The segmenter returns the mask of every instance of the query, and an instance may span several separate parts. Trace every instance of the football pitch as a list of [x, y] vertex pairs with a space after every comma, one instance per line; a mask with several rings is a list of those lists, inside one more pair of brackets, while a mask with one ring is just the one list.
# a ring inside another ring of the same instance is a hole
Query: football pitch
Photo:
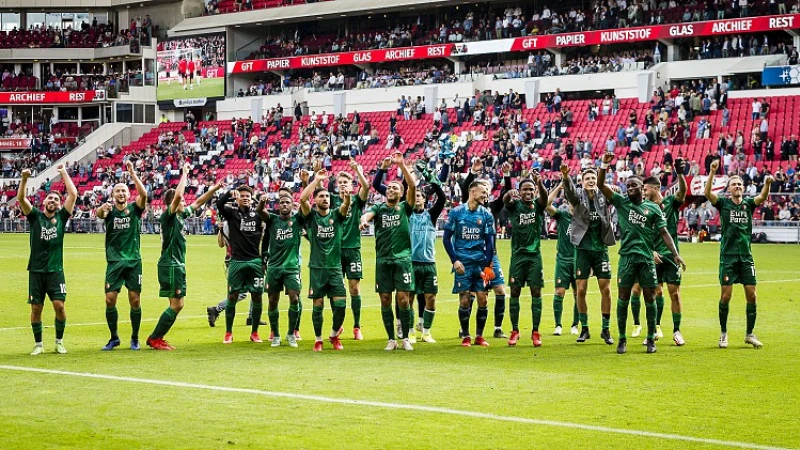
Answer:
[[224, 97], [225, 78], [208, 78], [202, 80], [199, 86], [195, 84], [192, 90], [184, 90], [179, 80], [172, 80], [170, 84], [166, 81], [159, 81], [157, 88], [157, 100], [161, 101], [177, 99], [212, 97]]
[[[123, 345], [110, 353], [99, 351], [108, 339], [103, 290], [105, 267], [103, 235], [66, 235], [65, 242], [67, 301], [66, 356], [53, 353], [53, 311], [45, 305], [44, 355], [29, 357], [33, 344], [27, 300], [28, 235], [0, 234], [0, 269], [5, 274], [0, 291], [0, 424], [0, 448], [153, 448], [452, 449], [558, 448], [623, 449], [800, 448], [800, 297], [795, 290], [800, 280], [800, 247], [793, 245], [754, 245], [758, 279], [759, 309], [755, 332], [765, 345], [760, 351], [744, 344], [745, 304], [741, 287], [736, 285], [730, 311], [728, 349], [718, 349], [718, 244], [682, 244], [680, 248], [689, 267], [683, 278], [683, 333], [687, 343], [683, 348], [672, 345], [668, 297], [662, 323], [665, 335], [656, 354], [647, 355], [640, 339], [629, 338], [628, 355], [618, 355], [600, 339], [599, 293], [590, 280], [589, 319], [593, 339], [581, 345], [567, 332], [572, 316], [571, 292], [564, 301], [565, 336], [552, 336], [552, 281], [555, 241], [542, 242], [546, 281], [542, 327], [544, 346], [535, 349], [530, 342], [530, 294], [523, 293], [520, 323], [523, 340], [513, 349], [504, 340], [489, 338], [490, 348], [461, 348], [449, 261], [438, 243], [440, 294], [432, 333], [438, 344], [417, 343], [413, 352], [383, 352], [386, 339], [374, 290], [374, 239], [364, 238], [363, 342], [352, 341], [349, 299], [342, 352], [334, 352], [328, 343], [322, 353], [314, 353], [310, 301], [304, 301], [299, 349], [250, 343], [244, 303], [239, 305], [233, 345], [223, 345], [224, 315], [215, 329], [208, 326], [205, 307], [220, 301], [226, 293], [221, 251], [212, 235], [188, 237], [186, 305], [167, 338], [178, 350], [171, 352], [126, 349], [130, 327], [124, 290], [118, 305]], [[168, 302], [157, 297], [156, 264], [159, 252], [158, 236], [142, 237], [144, 272], [142, 346]], [[499, 241], [501, 260], [507, 271], [510, 241]], [[286, 332], [288, 299], [282, 298], [280, 326]], [[325, 333], [329, 331], [332, 317], [326, 304]], [[303, 267], [303, 287], [308, 288], [308, 268]], [[612, 307], [612, 334], [617, 338], [615, 314]], [[303, 242], [303, 261], [308, 262], [308, 244]], [[490, 331], [494, 299], [490, 294]], [[504, 331], [511, 330], [507, 312]], [[268, 326], [260, 332], [266, 341]]]

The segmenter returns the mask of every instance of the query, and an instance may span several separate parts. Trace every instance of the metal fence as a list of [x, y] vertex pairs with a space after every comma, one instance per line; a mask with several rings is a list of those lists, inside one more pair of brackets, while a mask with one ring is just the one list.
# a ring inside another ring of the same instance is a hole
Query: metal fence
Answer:
[[[67, 224], [67, 232], [76, 233], [105, 233], [104, 220], [85, 218], [80, 218], [78, 219], [70, 219]], [[190, 218], [185, 220], [185, 232], [188, 234], [214, 234], [214, 229], [209, 220], [202, 218]], [[0, 232], [25, 233], [29, 231], [29, 225], [27, 219], [0, 219]], [[150, 221], [146, 219], [142, 221], [142, 234], [156, 234], [160, 233], [160, 223], [156, 220]]]

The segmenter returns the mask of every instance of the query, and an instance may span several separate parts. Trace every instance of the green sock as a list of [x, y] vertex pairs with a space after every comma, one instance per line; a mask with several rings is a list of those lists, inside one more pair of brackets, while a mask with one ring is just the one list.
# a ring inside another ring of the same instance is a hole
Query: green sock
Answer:
[[389, 307], [381, 307], [381, 314], [383, 323], [389, 339], [391, 340], [395, 339], [394, 314], [391, 306]]
[[619, 335], [619, 339], [626, 339], [626, 331], [628, 311], [629, 300], [624, 300], [618, 297], [617, 304], [617, 318]]
[[633, 320], [634, 325], [641, 325], [640, 319], [641, 299], [640, 295], [632, 295], [630, 299], [630, 304]]
[[721, 300], [718, 307], [719, 311], [719, 318], [720, 328], [723, 333], [727, 332], [727, 323], [729, 308], [729, 303], [723, 303]]
[[116, 306], [110, 308], [106, 307], [106, 317], [107, 323], [110, 333], [112, 339], [118, 338], [118, 311]]
[[574, 298], [573, 311], [573, 317], [572, 326], [577, 326], [579, 322], [579, 315], [577, 305], [577, 300], [578, 299]]
[[654, 339], [655, 335], [656, 318], [657, 312], [657, 307], [654, 301], [652, 302], [645, 302], [646, 315], [647, 325], [647, 339], [652, 340]]
[[432, 327], [432, 323], [434, 319], [435, 314], [435, 310], [433, 310], [425, 309], [423, 313], [423, 328], [424, 330], [428, 330]]
[[656, 296], [655, 300], [657, 309], [656, 322], [657, 326], [661, 324], [661, 318], [663, 313], [664, 305], [664, 297], [662, 296]]
[[66, 325], [66, 319], [64, 320], [60, 320], [56, 318], [55, 321], [56, 339], [59, 340], [63, 339], [63, 337]]
[[156, 326], [154, 330], [150, 336], [151, 339], [163, 338], [167, 333], [170, 329], [176, 320], [177, 314], [172, 308], [168, 307], [162, 313]]
[[602, 329], [607, 331], [610, 327], [610, 313], [608, 314], [602, 314]]
[[279, 309], [277, 307], [273, 310], [268, 309], [268, 313], [267, 313], [271, 331], [276, 336], [280, 336], [279, 327]]
[[582, 327], [584, 328], [588, 327], [588, 313], [578, 313], [579, 321]]
[[130, 312], [131, 328], [132, 326], [131, 339], [134, 340], [139, 340], [139, 332], [141, 323], [142, 313], [141, 308], [136, 309], [131, 309]]
[[252, 302], [252, 321], [251, 332], [255, 334], [258, 330], [260, 324], [263, 308], [263, 301], [257, 302]]
[[756, 303], [748, 303], [746, 306], [746, 313], [747, 331], [746, 331], [748, 335], [753, 333], [754, 326], [756, 321], [757, 311], [757, 307]]
[[519, 331], [519, 324], [520, 306], [519, 297], [510, 297], [510, 302], [509, 306], [510, 314], [510, 318], [512, 326], [512, 331]]
[[352, 295], [351, 298], [351, 307], [353, 315], [354, 324], [354, 328], [360, 328], [360, 324], [361, 310], [362, 300], [360, 295]]
[[679, 331], [680, 329], [681, 321], [682, 317], [682, 313], [678, 312], [676, 313], [672, 313], [673, 327], [673, 333]]
[[303, 308], [302, 304], [302, 300], [298, 299], [298, 304], [297, 302], [298, 309], [296, 321], [294, 323], [294, 330], [289, 330], [292, 331], [299, 331], [301, 320]]
[[229, 299], [227, 303], [225, 311], [226, 316], [226, 333], [232, 333], [232, 330], [236, 312], [236, 302]]
[[41, 322], [37, 322], [35, 323], [31, 323], [31, 325], [34, 336], [35, 343], [42, 343], [42, 335], [43, 327]]
[[554, 314], [555, 324], [558, 327], [562, 326], [562, 324], [563, 302], [564, 298], [562, 296], [554, 295], [553, 300], [553, 310]]
[[[290, 304], [288, 312], [289, 320], [288, 327], [288, 331], [291, 335], [296, 328], [299, 317], [299, 304]], [[277, 330], [277, 325], [276, 328]]]
[[323, 317], [323, 306], [318, 306], [314, 305], [312, 308], [312, 321], [315, 335], [318, 339], [322, 337]]
[[532, 298], [531, 309], [532, 313], [532, 317], [533, 331], [538, 331], [541, 320], [542, 310], [542, 300], [539, 296], [539, 298]]
[[404, 338], [408, 338], [409, 334], [410, 324], [413, 317], [413, 310], [408, 307], [404, 308], [401, 308], [400, 313], [400, 320], [402, 333]]
[[332, 330], [334, 334], [338, 334], [339, 329], [341, 328], [344, 322], [346, 311], [346, 300], [342, 299], [342, 300], [334, 300], [333, 318], [332, 325]]

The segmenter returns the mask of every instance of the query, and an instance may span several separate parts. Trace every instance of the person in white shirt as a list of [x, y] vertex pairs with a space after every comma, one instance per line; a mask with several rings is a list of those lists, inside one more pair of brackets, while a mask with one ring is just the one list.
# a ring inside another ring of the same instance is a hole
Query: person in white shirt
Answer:
[[762, 105], [758, 99], [754, 99], [752, 103], [752, 120], [755, 120], [754, 121], [759, 117], [761, 108]]

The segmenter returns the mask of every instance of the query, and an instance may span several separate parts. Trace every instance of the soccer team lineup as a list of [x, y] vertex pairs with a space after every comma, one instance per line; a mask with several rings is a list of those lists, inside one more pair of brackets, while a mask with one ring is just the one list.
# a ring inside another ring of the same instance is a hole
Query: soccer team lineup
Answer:
[[[201, 297], [187, 273], [194, 249], [186, 242], [185, 221], [199, 208], [212, 201], [218, 211], [217, 244], [225, 250], [227, 298], [206, 308], [210, 327], [224, 326], [223, 344], [233, 344], [237, 303], [250, 297], [249, 341], [274, 347], [304, 347], [315, 352], [342, 351], [348, 306], [353, 321], [352, 340], [363, 340], [361, 314], [377, 314], [375, 309], [362, 308], [362, 297], [377, 298], [386, 341], [374, 350], [409, 350], [436, 345], [437, 299], [456, 298], [460, 346], [488, 347], [492, 345], [547, 347], [548, 336], [573, 335], [578, 345], [592, 339], [589, 319], [600, 326], [599, 339], [620, 354], [631, 352], [657, 353], [657, 344], [687, 345], [681, 329], [683, 306], [680, 281], [687, 267], [678, 245], [678, 222], [687, 191], [683, 159], [677, 159], [678, 189], [674, 195], [663, 196], [658, 178], [629, 177], [624, 195], [604, 182], [614, 154], [604, 154], [601, 166], [574, 173], [562, 165], [560, 182], [548, 191], [539, 173], [533, 171], [528, 178], [512, 179], [506, 170], [499, 196], [492, 196], [492, 186], [473, 169], [461, 182], [463, 202], [447, 212], [441, 238], [436, 227], [444, 211], [446, 197], [441, 185], [451, 170], [446, 159], [438, 170], [406, 160], [400, 152], [383, 160], [371, 180], [353, 159], [348, 170], [334, 173], [321, 169], [301, 172], [302, 190], [297, 203], [290, 188], [277, 191], [277, 210], [267, 210], [267, 196], [246, 185], [217, 184], [188, 205], [185, 196], [190, 165], [184, 164], [178, 184], [163, 194], [165, 210], [160, 217], [160, 256], [157, 263], [157, 296], [170, 302], [148, 335], [142, 329], [143, 266], [141, 249], [142, 216], [148, 206], [146, 191], [131, 162], [126, 162], [136, 194], [125, 184], [114, 185], [109, 201], [96, 209], [96, 216], [105, 223], [105, 319], [111, 338], [97, 350], [111, 351], [116, 348], [176, 350], [166, 339], [184, 306], [184, 300]], [[65, 232], [79, 193], [65, 169], [58, 166], [67, 193], [48, 192], [39, 208], [25, 196], [30, 171], [23, 171], [17, 198], [30, 226], [30, 255], [28, 265], [28, 298], [34, 355], [45, 353], [43, 317], [48, 299], [54, 312], [55, 353], [66, 354], [67, 303], [70, 281], [65, 275]], [[735, 284], [743, 285], [746, 329], [731, 329], [731, 340], [760, 349], [763, 345], [754, 333], [757, 315], [756, 268], [750, 243], [754, 210], [768, 198], [772, 177], [767, 177], [762, 191], [756, 197], [745, 197], [742, 178], [730, 176], [724, 194], [711, 192], [719, 160], [713, 161], [704, 195], [720, 212], [719, 274], [713, 282], [718, 286], [719, 349], [729, 347], [728, 317]], [[496, 220], [504, 208], [509, 217], [511, 261], [499, 259]], [[557, 223], [556, 257], [543, 256], [542, 245], [546, 215]], [[375, 261], [362, 260], [362, 232], [374, 230]], [[520, 310], [530, 304], [531, 340], [521, 344]], [[310, 311], [314, 343], [301, 344], [300, 319]], [[130, 340], [123, 339], [120, 319], [126, 292], [130, 313]], [[370, 206], [366, 205], [371, 188], [386, 200]], [[364, 266], [374, 266], [375, 282], [364, 279]], [[545, 273], [553, 274], [553, 291], [545, 291]], [[304, 239], [311, 249], [307, 262], [300, 255]], [[444, 251], [450, 264], [437, 263], [437, 252]], [[507, 310], [511, 330], [507, 336], [502, 327]], [[389, 170], [397, 170], [402, 176], [387, 182]], [[614, 268], [609, 255], [618, 250], [619, 261]], [[269, 338], [262, 341], [260, 329], [269, 326]], [[671, 311], [671, 342], [667, 322], [666, 307]], [[301, 272], [308, 269], [308, 286], [303, 286]], [[642, 338], [642, 345], [630, 346], [629, 338]], [[495, 326], [488, 327], [491, 307]]]

